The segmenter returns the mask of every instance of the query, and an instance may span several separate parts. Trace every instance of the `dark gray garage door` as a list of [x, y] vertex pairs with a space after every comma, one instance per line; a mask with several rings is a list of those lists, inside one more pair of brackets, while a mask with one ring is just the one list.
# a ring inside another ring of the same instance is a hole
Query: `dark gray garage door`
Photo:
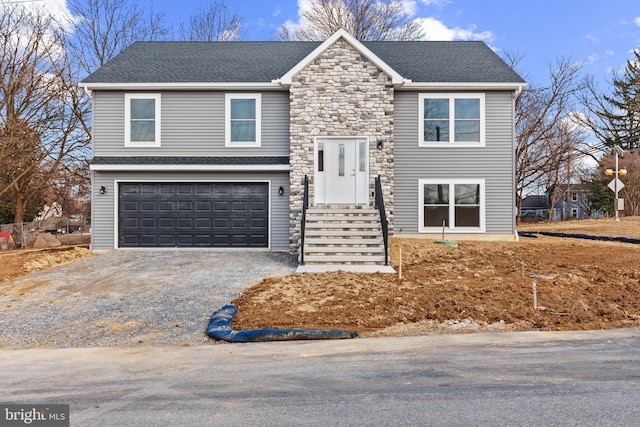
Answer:
[[269, 199], [267, 183], [119, 183], [119, 247], [268, 247], [268, 213]]

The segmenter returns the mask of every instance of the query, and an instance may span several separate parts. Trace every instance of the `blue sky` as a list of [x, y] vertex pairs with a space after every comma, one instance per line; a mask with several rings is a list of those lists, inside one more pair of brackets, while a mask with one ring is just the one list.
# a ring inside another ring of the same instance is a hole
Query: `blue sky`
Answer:
[[[420, 20], [430, 40], [483, 40], [502, 56], [506, 52], [525, 55], [517, 69], [527, 81], [535, 85], [542, 85], [548, 82], [548, 69], [559, 57], [583, 64], [583, 73], [593, 75], [602, 85], [614, 70], [621, 70], [632, 55], [632, 50], [640, 47], [640, 0], [398, 0], [402, 3], [410, 19]], [[244, 19], [244, 38], [250, 40], [271, 40], [276, 29], [284, 23], [299, 24], [301, 10], [312, 0], [226, 0], [227, 6]], [[164, 11], [169, 24], [177, 25], [191, 14], [208, 5], [212, 0], [138, 0], [139, 5], [147, 10]], [[45, 4], [48, 9], [64, 9], [65, 0], [38, 0], [38, 4]]]
[[[583, 71], [602, 81], [613, 69], [621, 69], [630, 58], [632, 49], [640, 47], [640, 1], [633, 0], [402, 0], [412, 19], [421, 19], [430, 40], [480, 39], [484, 41], [500, 54], [504, 52], [517, 52], [524, 55], [520, 68], [524, 78], [533, 83], [541, 84], [547, 81], [548, 68], [557, 58], [564, 57], [584, 64]], [[274, 31], [284, 22], [298, 23], [301, 8], [310, 0], [226, 0], [228, 7], [244, 19], [245, 38], [251, 40], [270, 40]], [[203, 0], [144, 0], [140, 5], [166, 11], [169, 18], [179, 20], [209, 3]]]

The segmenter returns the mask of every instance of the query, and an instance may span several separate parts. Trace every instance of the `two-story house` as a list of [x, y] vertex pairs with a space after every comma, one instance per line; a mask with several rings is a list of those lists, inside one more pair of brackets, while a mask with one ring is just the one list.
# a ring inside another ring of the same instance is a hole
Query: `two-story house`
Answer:
[[364, 250], [379, 246], [381, 221], [375, 197], [383, 198], [390, 235], [438, 238], [443, 232], [460, 239], [515, 239], [514, 192], [514, 101], [526, 83], [483, 42], [360, 42], [342, 29], [323, 42], [135, 42], [81, 83], [93, 98], [92, 221], [92, 249], [97, 250], [128, 248], [185, 247], [254, 248], [297, 251], [309, 262], [344, 263], [383, 262], [378, 249]]

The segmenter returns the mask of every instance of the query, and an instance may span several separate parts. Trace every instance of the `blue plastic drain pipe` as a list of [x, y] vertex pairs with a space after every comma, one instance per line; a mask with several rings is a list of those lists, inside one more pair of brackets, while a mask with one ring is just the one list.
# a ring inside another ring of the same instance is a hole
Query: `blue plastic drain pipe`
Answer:
[[230, 326], [237, 311], [234, 305], [226, 305], [213, 314], [206, 331], [207, 335], [214, 339], [237, 343], [275, 341], [304, 340], [348, 339], [357, 337], [358, 333], [354, 331], [338, 330], [289, 329], [266, 328], [253, 330], [235, 331]]

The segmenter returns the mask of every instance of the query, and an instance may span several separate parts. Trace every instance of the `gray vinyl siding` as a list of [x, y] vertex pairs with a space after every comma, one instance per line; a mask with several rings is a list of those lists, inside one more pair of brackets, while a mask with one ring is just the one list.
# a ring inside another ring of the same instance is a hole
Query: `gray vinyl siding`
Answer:
[[[247, 173], [171, 172], [107, 172], [93, 171], [92, 240], [92, 250], [105, 250], [114, 249], [115, 234], [117, 229], [116, 218], [116, 208], [117, 198], [116, 181], [144, 182], [145, 181], [184, 182], [214, 181], [241, 181], [270, 182], [270, 250], [289, 250], [289, 176], [287, 172], [253, 173]], [[100, 186], [105, 186], [106, 191], [104, 195], [99, 194]], [[278, 192], [280, 186], [284, 187], [284, 195], [280, 196]]]
[[486, 233], [502, 234], [515, 232], [514, 166], [513, 129], [513, 92], [485, 92], [485, 113], [486, 146], [469, 148], [459, 147], [434, 148], [418, 147], [418, 92], [396, 92], [394, 118], [394, 233], [418, 233], [418, 179], [485, 179], [486, 223]]
[[93, 140], [94, 156], [120, 156], [124, 155], [143, 156], [289, 156], [289, 103], [288, 92], [262, 92], [262, 135], [261, 147], [247, 148], [225, 148], [225, 91], [169, 91], [152, 93], [161, 93], [161, 147], [147, 148], [125, 147], [124, 116], [125, 91], [94, 91], [93, 96]]

